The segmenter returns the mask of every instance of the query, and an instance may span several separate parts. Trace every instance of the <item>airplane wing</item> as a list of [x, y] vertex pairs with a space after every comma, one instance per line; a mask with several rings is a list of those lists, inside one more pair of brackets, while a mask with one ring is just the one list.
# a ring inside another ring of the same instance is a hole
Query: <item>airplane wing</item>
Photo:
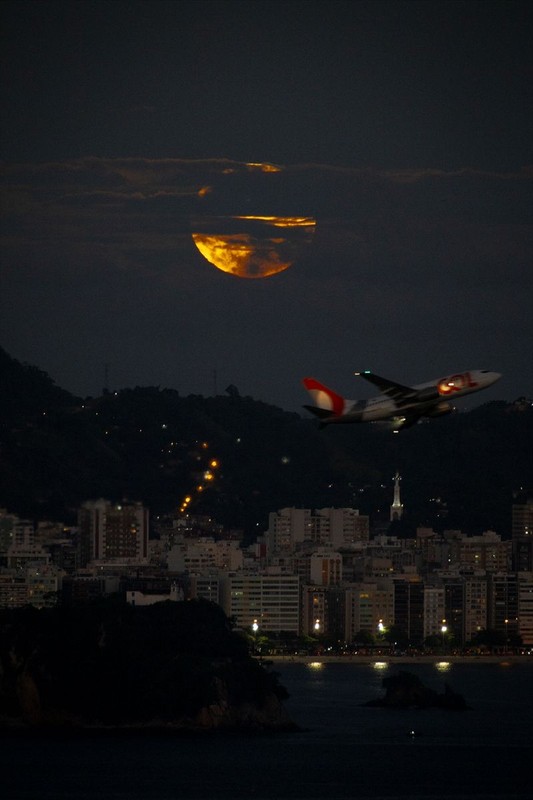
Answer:
[[379, 376], [369, 371], [355, 373], [374, 385], [384, 394], [394, 401], [398, 407], [411, 402], [418, 394], [417, 390], [397, 383]]

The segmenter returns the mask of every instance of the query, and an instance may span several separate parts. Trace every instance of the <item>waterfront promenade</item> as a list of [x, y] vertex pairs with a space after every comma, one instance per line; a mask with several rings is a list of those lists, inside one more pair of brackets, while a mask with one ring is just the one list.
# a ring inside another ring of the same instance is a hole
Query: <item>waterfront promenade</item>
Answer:
[[533, 666], [533, 653], [529, 655], [504, 654], [488, 655], [459, 655], [445, 654], [413, 655], [391, 655], [379, 654], [359, 654], [342, 656], [325, 654], [317, 655], [268, 655], [262, 660], [280, 664], [299, 663], [303, 664], [328, 663], [351, 663], [355, 665], [365, 665], [381, 663], [404, 665], [411, 664], [431, 664], [445, 662], [457, 664], [499, 664], [503, 665], [518, 664], [528, 664]]

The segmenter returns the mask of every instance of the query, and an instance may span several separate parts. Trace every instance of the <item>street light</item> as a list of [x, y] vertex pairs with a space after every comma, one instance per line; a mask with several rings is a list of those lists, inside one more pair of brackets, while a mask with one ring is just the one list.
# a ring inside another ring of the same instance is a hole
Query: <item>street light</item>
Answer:
[[444, 652], [445, 646], [445, 635], [448, 629], [447, 625], [446, 624], [446, 619], [443, 619], [442, 622], [441, 626], [442, 644], [442, 648]]
[[320, 630], [320, 620], [317, 618], [315, 621], [314, 625], [314, 629], [317, 634]]
[[252, 626], [253, 638], [253, 651], [254, 655], [256, 653], [257, 639], [257, 634], [259, 627], [257, 619], [254, 619], [251, 628]]
[[504, 653], [507, 654], [508, 650], [508, 625], [509, 621], [507, 617], [504, 621], [505, 625], [505, 642]]

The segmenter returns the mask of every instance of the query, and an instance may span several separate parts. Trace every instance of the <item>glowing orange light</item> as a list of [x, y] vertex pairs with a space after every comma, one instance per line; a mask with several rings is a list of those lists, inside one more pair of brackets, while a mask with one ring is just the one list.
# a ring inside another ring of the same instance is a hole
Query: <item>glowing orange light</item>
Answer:
[[461, 391], [466, 388], [476, 388], [478, 385], [472, 377], [470, 372], [466, 372], [450, 376], [441, 380], [437, 385], [439, 393], [444, 395]]
[[258, 215], [236, 215], [231, 219], [249, 220], [268, 223], [276, 227], [309, 227], [314, 228], [316, 225], [316, 220], [311, 217], [287, 217]]
[[249, 162], [245, 165], [251, 169], [257, 169], [263, 172], [268, 173], [272, 173], [281, 172], [282, 168], [273, 164], [257, 162]]
[[444, 395], [448, 394], [453, 391], [453, 384], [451, 385], [445, 381], [441, 381], [438, 385], [438, 390], [439, 394]]

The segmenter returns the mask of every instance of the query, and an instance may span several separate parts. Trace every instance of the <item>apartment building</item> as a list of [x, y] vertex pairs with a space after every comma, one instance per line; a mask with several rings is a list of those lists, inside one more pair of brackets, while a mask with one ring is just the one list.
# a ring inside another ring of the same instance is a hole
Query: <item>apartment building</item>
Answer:
[[345, 586], [345, 641], [350, 642], [355, 641], [359, 632], [364, 631], [374, 636], [379, 635], [395, 623], [394, 604], [394, 583], [389, 579], [378, 581], [366, 581], [350, 583]]
[[360, 514], [356, 508], [328, 508], [318, 509], [313, 512], [309, 509], [285, 508], [269, 514], [269, 524], [265, 537], [269, 555], [294, 552], [306, 542], [319, 547], [330, 546], [336, 549], [354, 546], [361, 542], [366, 543], [369, 538], [369, 517]]
[[424, 639], [433, 636], [441, 636], [445, 618], [445, 594], [443, 586], [426, 585], [424, 588], [424, 614], [423, 633]]
[[317, 509], [311, 516], [311, 536], [313, 543], [320, 545], [330, 545], [335, 549], [349, 547], [361, 542], [369, 542], [369, 516], [361, 515], [357, 509], [349, 508], [332, 508]]
[[297, 634], [300, 628], [300, 582], [298, 576], [288, 574], [266, 575], [241, 572], [230, 573], [221, 578], [221, 604], [226, 614], [235, 620], [237, 626], [249, 630], [256, 620], [260, 630], [267, 632], [291, 632]]
[[518, 601], [519, 594], [518, 573], [489, 573], [488, 578], [487, 605], [487, 627], [498, 631], [506, 636], [518, 633], [519, 624], [518, 619], [519, 606]]
[[521, 502], [514, 503], [512, 506], [512, 528], [511, 530], [512, 540], [523, 538], [533, 538], [533, 498], [523, 498]]
[[324, 636], [331, 641], [345, 641], [346, 593], [345, 589], [338, 586], [326, 585], [302, 585], [301, 616], [301, 627], [300, 632], [304, 635], [315, 636]]
[[89, 501], [83, 504], [78, 513], [78, 525], [82, 554], [81, 565], [86, 566], [89, 561], [117, 562], [147, 564], [148, 558], [149, 512], [141, 503], [127, 504], [115, 504], [103, 499]]
[[522, 639], [524, 645], [533, 645], [533, 571], [518, 573], [518, 631]]

